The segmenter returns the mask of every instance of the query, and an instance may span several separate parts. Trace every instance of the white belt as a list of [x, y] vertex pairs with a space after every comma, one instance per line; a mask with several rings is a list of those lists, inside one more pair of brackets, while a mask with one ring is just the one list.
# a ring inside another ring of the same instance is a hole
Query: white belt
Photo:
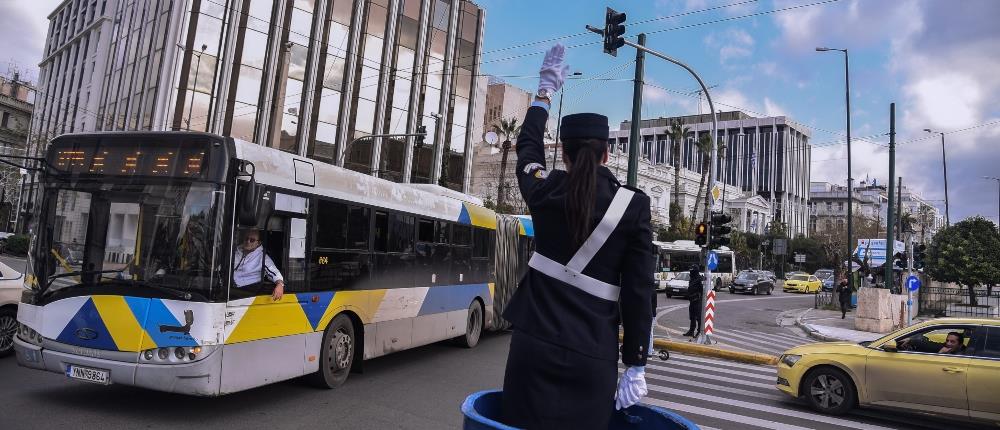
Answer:
[[548, 276], [568, 284], [596, 297], [612, 301], [618, 301], [621, 287], [582, 274], [583, 270], [604, 244], [620, 222], [629, 203], [634, 195], [633, 191], [620, 187], [616, 193], [609, 207], [601, 221], [566, 266], [535, 252], [529, 261], [530, 267]]

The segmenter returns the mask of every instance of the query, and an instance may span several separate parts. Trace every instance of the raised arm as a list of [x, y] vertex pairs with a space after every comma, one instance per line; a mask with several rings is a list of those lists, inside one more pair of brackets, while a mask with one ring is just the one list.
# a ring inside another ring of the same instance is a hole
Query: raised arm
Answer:
[[516, 147], [517, 156], [516, 173], [520, 189], [525, 200], [530, 206], [532, 193], [544, 180], [547, 175], [544, 146], [544, 134], [551, 102], [552, 95], [562, 87], [568, 68], [564, 63], [565, 47], [560, 44], [556, 44], [547, 52], [539, 73], [539, 84], [537, 96], [527, 111], [517, 140]]

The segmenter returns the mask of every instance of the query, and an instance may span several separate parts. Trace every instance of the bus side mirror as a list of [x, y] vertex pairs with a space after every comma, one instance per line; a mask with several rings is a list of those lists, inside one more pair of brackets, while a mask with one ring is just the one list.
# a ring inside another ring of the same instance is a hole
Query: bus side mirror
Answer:
[[242, 192], [237, 194], [237, 219], [240, 226], [252, 227], [257, 225], [259, 208], [261, 199], [258, 196], [258, 190], [254, 179], [253, 178], [242, 183]]

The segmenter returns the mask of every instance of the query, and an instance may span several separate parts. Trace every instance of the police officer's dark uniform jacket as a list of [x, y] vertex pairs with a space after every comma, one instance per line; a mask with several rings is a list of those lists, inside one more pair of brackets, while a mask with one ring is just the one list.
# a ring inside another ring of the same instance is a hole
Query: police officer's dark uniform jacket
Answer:
[[[619, 323], [624, 327], [621, 362], [629, 366], [645, 366], [652, 318], [654, 256], [650, 220], [650, 199], [639, 190], [631, 189], [631, 197], [616, 227], [582, 271], [582, 275], [620, 288], [617, 299], [599, 297], [532, 268], [527, 271], [503, 315], [515, 328], [505, 385], [505, 415], [512, 413], [509, 399], [515, 390], [525, 405], [538, 401], [546, 402], [547, 417], [527, 417], [534, 423], [548, 422], [561, 428], [591, 428], [613, 409], [617, 372]], [[578, 251], [567, 224], [565, 203], [567, 171], [546, 169], [542, 138], [548, 114], [544, 108], [535, 106], [528, 109], [516, 146], [518, 183], [533, 220], [536, 253], [558, 264], [567, 265]], [[595, 205], [592, 211], [592, 226], [596, 226], [604, 217], [621, 184], [605, 166], [598, 166]], [[529, 374], [517, 375], [520, 364], [532, 369]], [[538, 378], [552, 381], [550, 385], [539, 384]], [[569, 127], [563, 121], [564, 138]], [[604, 121], [605, 139], [607, 127], [606, 117]]]

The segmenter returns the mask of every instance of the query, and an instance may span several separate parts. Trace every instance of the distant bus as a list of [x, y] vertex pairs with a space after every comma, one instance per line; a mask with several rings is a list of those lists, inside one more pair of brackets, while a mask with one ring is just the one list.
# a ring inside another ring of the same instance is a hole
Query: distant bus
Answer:
[[[395, 183], [256, 144], [205, 133], [175, 132], [122, 132], [61, 135], [52, 141], [46, 157], [31, 244], [15, 346], [19, 365], [99, 384], [120, 384], [186, 394], [216, 396], [306, 375], [322, 387], [337, 387], [367, 359], [448, 339], [466, 347], [475, 347], [483, 330], [502, 328], [505, 323], [498, 316], [526, 266], [533, 231], [530, 219], [496, 215], [473, 197], [434, 186]], [[257, 230], [261, 244], [284, 278], [284, 296], [275, 302], [269, 280], [238, 288], [231, 274], [240, 262], [233, 252], [250, 230]]]
[[[704, 262], [701, 259], [701, 247], [689, 240], [679, 240], [672, 242], [663, 242], [653, 241], [659, 250], [654, 277], [657, 281], [659, 290], [665, 288], [668, 280], [672, 279], [674, 273], [689, 271], [691, 266], [696, 264], [704, 266]], [[727, 247], [722, 247], [715, 251], [719, 257], [718, 267], [712, 273], [712, 288], [717, 291], [728, 286], [735, 277], [737, 271], [734, 262], [734, 252]]]

